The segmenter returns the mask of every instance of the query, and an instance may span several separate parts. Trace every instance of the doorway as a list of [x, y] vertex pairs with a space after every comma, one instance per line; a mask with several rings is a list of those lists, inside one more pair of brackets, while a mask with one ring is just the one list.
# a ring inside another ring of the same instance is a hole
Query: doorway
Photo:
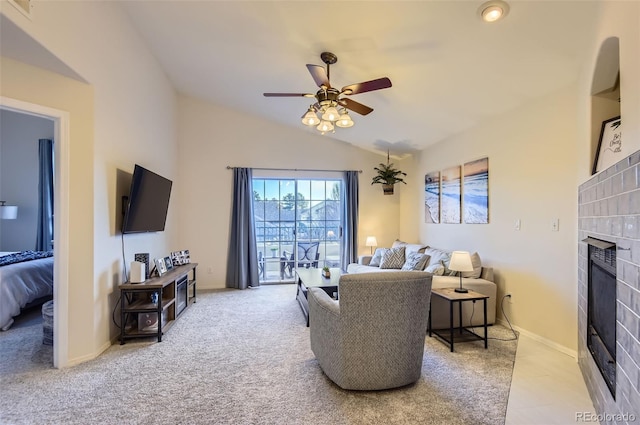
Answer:
[[342, 190], [343, 183], [341, 179], [274, 178], [253, 178], [253, 198], [260, 283], [278, 283], [293, 282], [296, 268], [301, 267], [310, 268], [339, 267], [342, 250]]
[[63, 111], [6, 97], [0, 96], [0, 109], [36, 116], [52, 120], [54, 124], [54, 138], [56, 142], [54, 146], [54, 234], [56, 238], [54, 246], [54, 295], [53, 329], [54, 333], [53, 344], [53, 366], [58, 369], [68, 365], [68, 261], [69, 257], [68, 246], [68, 233], [69, 225], [68, 220], [69, 164], [69, 114]]

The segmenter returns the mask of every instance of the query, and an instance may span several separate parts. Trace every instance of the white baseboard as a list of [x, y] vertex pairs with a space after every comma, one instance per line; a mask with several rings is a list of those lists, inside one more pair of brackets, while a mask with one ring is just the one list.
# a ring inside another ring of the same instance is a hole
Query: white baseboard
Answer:
[[[555, 350], [570, 356], [576, 360], [577, 363], [578, 358], [578, 354], [576, 350], [571, 349], [548, 339], [512, 324], [513, 329], [526, 336], [551, 348]], [[505, 320], [501, 318], [496, 318], [496, 322], [505, 327], [509, 327], [509, 323]]]
[[96, 358], [112, 345], [112, 341], [108, 341], [100, 347], [97, 352], [69, 360], [65, 367], [70, 367], [92, 360]]

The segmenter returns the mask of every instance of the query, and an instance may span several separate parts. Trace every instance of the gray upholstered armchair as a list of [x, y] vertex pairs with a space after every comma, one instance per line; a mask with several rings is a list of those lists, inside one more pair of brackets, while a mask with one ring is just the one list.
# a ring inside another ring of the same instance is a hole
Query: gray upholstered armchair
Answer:
[[422, 364], [430, 301], [432, 276], [429, 272], [368, 273], [343, 275], [339, 282], [339, 301], [333, 300], [322, 288], [309, 288], [308, 297], [310, 313], [310, 336], [311, 348], [325, 374], [341, 388], [356, 390], [379, 390], [403, 386], [417, 381], [421, 375]]

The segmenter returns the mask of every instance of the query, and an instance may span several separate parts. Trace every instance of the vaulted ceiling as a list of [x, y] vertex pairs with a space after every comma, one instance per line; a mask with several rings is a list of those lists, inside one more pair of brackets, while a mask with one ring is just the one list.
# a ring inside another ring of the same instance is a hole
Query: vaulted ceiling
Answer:
[[[308, 132], [318, 133], [317, 129], [302, 125], [301, 117], [315, 100], [303, 97], [265, 98], [263, 92], [315, 93], [318, 89], [305, 64], [323, 65], [319, 55], [325, 51], [336, 53], [338, 60], [331, 68], [330, 82], [337, 87], [388, 76], [393, 84], [391, 88], [353, 95], [351, 99], [373, 108], [373, 112], [365, 116], [351, 113], [356, 126], [324, 135], [367, 149], [400, 157], [470, 129], [491, 118], [572, 84], [590, 63], [599, 6], [599, 1], [510, 1], [510, 11], [504, 20], [487, 24], [480, 19], [478, 10], [483, 1], [243, 1], [120, 1], [121, 5], [179, 92]], [[7, 43], [3, 43], [3, 54], [8, 53]]]

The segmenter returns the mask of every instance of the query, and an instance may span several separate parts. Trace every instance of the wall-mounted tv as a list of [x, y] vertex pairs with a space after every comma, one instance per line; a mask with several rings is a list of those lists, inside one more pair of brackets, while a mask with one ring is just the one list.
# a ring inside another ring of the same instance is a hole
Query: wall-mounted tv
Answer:
[[158, 232], [164, 231], [170, 196], [172, 181], [161, 176], [137, 164], [136, 163], [134, 170], [128, 199], [124, 203], [125, 212], [122, 229], [122, 233]]

